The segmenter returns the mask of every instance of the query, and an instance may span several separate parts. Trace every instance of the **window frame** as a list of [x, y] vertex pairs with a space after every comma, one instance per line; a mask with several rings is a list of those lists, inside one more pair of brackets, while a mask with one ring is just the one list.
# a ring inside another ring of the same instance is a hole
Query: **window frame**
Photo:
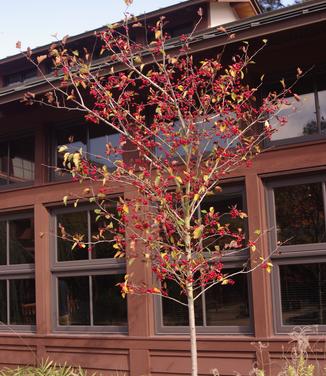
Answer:
[[[86, 143], [86, 153], [88, 153], [90, 149], [90, 139], [91, 141], [89, 127], [92, 126], [96, 127], [98, 124], [82, 124], [82, 121], [86, 122], [86, 120], [81, 119], [79, 120], [72, 120], [56, 126], [51, 129], [50, 134], [51, 139], [49, 144], [50, 146], [50, 157], [49, 155], [50, 162], [54, 169], [51, 169], [49, 178], [51, 182], [65, 181], [69, 180], [71, 174], [64, 174], [60, 175], [54, 170], [57, 168], [58, 150], [59, 145], [57, 139], [57, 132], [61, 130], [67, 129], [71, 127], [75, 127], [79, 126], [85, 129]], [[114, 132], [112, 128], [111, 131], [113, 131], [107, 135], [109, 136], [112, 134], [118, 134], [118, 132]]]
[[[323, 85], [320, 85], [321, 88], [318, 87], [319, 78], [322, 76], [326, 76], [326, 72], [318, 70], [307, 76], [310, 80], [312, 90], [307, 92], [299, 93], [299, 95], [310, 94], [314, 94], [314, 112], [318, 129], [318, 133], [309, 135], [305, 135], [275, 140], [264, 140], [264, 148], [277, 147], [288, 146], [294, 144], [300, 144], [308, 142], [313, 142], [323, 140], [326, 138], [326, 131], [324, 135], [321, 132], [320, 102], [318, 92], [326, 90], [326, 84], [324, 89], [322, 89]], [[277, 82], [271, 82], [269, 86], [274, 86]], [[291, 77], [294, 81], [294, 77], [289, 76], [291, 80]], [[294, 92], [296, 91], [296, 87], [294, 87]]]
[[[57, 230], [57, 215], [62, 214], [66, 214], [76, 212], [88, 212], [87, 217], [88, 238], [90, 235], [90, 211], [94, 209], [94, 205], [87, 204], [76, 208], [67, 207], [63, 208], [56, 208], [51, 211], [51, 225], [54, 236], [54, 241], [52, 242], [50, 262], [51, 266], [50, 270], [51, 274], [51, 285], [53, 293], [52, 302], [53, 307], [51, 316], [53, 332], [89, 333], [118, 334], [128, 334], [128, 315], [127, 317], [127, 326], [99, 325], [93, 325], [92, 320], [93, 313], [92, 308], [93, 304], [92, 299], [92, 276], [126, 274], [126, 260], [111, 258], [91, 259], [89, 254], [88, 259], [83, 260], [59, 261], [57, 257], [58, 253]], [[90, 325], [59, 325], [59, 304], [58, 281], [59, 277], [78, 277], [87, 276], [89, 280], [88, 284], [89, 288]]]
[[21, 182], [9, 183], [10, 177], [9, 172], [9, 168], [8, 170], [8, 174], [6, 178], [7, 182], [6, 184], [0, 185], [0, 190], [9, 190], [22, 187], [33, 186], [35, 183], [36, 175], [35, 170], [36, 164], [35, 155], [36, 157], [35, 150], [35, 145], [36, 141], [35, 132], [25, 132], [17, 134], [12, 134], [2, 137], [0, 137], [0, 143], [6, 143], [7, 155], [8, 163], [7, 161], [8, 166], [7, 167], [9, 166], [10, 154], [10, 143], [13, 141], [18, 140], [29, 137], [33, 138], [34, 142], [34, 148], [33, 153], [34, 159], [33, 164], [34, 162], [34, 176], [32, 180]]
[[[36, 332], [36, 324], [10, 324], [10, 289], [9, 285], [11, 280], [24, 279], [34, 279], [34, 284], [36, 281], [35, 268], [35, 264], [28, 263], [22, 264], [9, 264], [9, 251], [10, 247], [9, 242], [9, 221], [13, 220], [31, 218], [35, 219], [33, 211], [28, 210], [30, 211], [1, 215], [0, 220], [6, 222], [6, 253], [7, 263], [4, 265], [0, 265], [0, 280], [6, 281], [6, 293], [7, 315], [7, 324], [4, 323], [0, 325], [0, 333], [5, 332], [11, 331], [26, 333]], [[36, 287], [35, 289], [35, 309], [36, 307]], [[35, 229], [34, 231], [34, 241], [35, 239]], [[34, 251], [36, 249], [34, 244]]]
[[[280, 247], [281, 253], [272, 255], [271, 259], [273, 263], [273, 269], [271, 275], [271, 285], [273, 309], [273, 323], [275, 334], [281, 335], [282, 334], [291, 333], [297, 325], [283, 324], [282, 305], [280, 270], [280, 266], [285, 265], [294, 265], [320, 263], [326, 262], [326, 242], [312, 243], [293, 245], [285, 245]], [[271, 229], [268, 242], [270, 251], [276, 249], [277, 245], [277, 235], [276, 231], [277, 227], [274, 188], [292, 186], [296, 186], [301, 184], [318, 183], [322, 183], [323, 203], [323, 207], [325, 215], [325, 232], [326, 230], [326, 171], [321, 171], [301, 176], [296, 173], [286, 177], [270, 178], [265, 181], [265, 194], [267, 206], [267, 217], [268, 227]], [[317, 325], [318, 331], [326, 332], [326, 325]]]
[[[248, 300], [249, 318], [248, 317], [249, 325], [247, 326], [233, 326], [229, 325], [217, 326], [201, 325], [196, 326], [196, 330], [198, 334], [203, 335], [253, 335], [254, 333], [252, 290], [252, 281], [250, 273], [244, 275], [247, 279]], [[163, 323], [163, 310], [162, 297], [158, 296], [154, 296], [154, 311], [155, 333], [158, 335], [185, 334], [189, 332], [189, 326], [180, 326], [176, 325], [166, 326]], [[244, 182], [240, 181], [240, 182], [228, 183], [227, 182], [223, 188], [223, 192], [216, 195], [217, 196], [225, 194], [226, 198], [229, 196], [231, 197], [237, 194], [241, 195], [243, 202], [243, 209], [245, 212], [247, 208], [246, 197], [246, 189]], [[239, 268], [240, 270], [244, 261], [247, 261], [250, 256], [250, 254], [237, 256], [233, 255], [225, 255], [222, 259], [224, 266], [223, 270], [234, 268]], [[203, 320], [204, 322], [206, 317], [205, 308], [205, 293], [202, 297]]]

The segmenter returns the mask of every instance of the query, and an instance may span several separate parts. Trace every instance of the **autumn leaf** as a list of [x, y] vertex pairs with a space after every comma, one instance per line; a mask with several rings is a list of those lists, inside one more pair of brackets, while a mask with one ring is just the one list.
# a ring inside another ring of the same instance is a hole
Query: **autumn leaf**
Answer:
[[132, 5], [133, 1], [134, 0], [124, 0], [124, 3], [128, 6]]
[[17, 41], [16, 43], [16, 47], [17, 49], [21, 49], [21, 41]]
[[36, 60], [37, 58], [37, 63], [40, 64], [46, 59], [47, 59], [47, 55], [39, 55], [41, 56], [37, 56], [37, 57]]
[[217, 30], [221, 32], [227, 33], [227, 31], [223, 26], [219, 26], [218, 28], [217, 26]]
[[193, 238], [195, 239], [199, 239], [201, 237], [203, 229], [203, 226], [199, 226], [197, 227], [196, 227], [193, 234]]

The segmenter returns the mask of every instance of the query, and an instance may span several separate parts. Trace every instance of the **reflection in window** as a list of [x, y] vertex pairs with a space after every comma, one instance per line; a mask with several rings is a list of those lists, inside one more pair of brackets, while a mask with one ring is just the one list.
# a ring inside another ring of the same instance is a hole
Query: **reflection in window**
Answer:
[[295, 265], [280, 265], [280, 278], [281, 288], [282, 310], [282, 322], [286, 325], [326, 325], [326, 263], [319, 263], [307, 264]]
[[276, 216], [277, 230], [277, 239], [282, 242], [286, 242], [285, 245], [302, 244], [316, 243], [325, 241], [325, 219], [322, 187], [322, 183], [311, 183], [292, 186], [274, 188]]
[[110, 225], [112, 222], [115, 229], [117, 225], [112, 218], [108, 219], [101, 217], [96, 221], [97, 216], [92, 210], [90, 213], [92, 242], [94, 243], [91, 254], [92, 259], [113, 258], [116, 252], [113, 247], [113, 234], [106, 230], [103, 234], [103, 238], [100, 238], [97, 240], [100, 230]]
[[58, 261], [64, 261], [81, 260], [88, 259], [88, 252], [87, 248], [82, 248], [76, 247], [72, 250], [73, 242], [65, 238], [64, 233], [66, 233], [70, 238], [76, 234], [84, 235], [85, 242], [87, 242], [88, 230], [88, 212], [86, 211], [81, 212], [75, 211], [70, 213], [60, 214], [57, 215], [57, 232], [58, 236], [57, 241], [57, 255]]
[[[29, 264], [34, 264], [34, 221], [33, 217], [24, 217], [22, 218], [12, 219], [0, 221], [0, 265]], [[9, 254], [9, 261], [7, 258], [7, 254]], [[7, 240], [9, 237], [9, 243]]]
[[93, 319], [94, 325], [102, 325], [125, 326], [127, 325], [127, 307], [126, 300], [121, 297], [120, 289], [116, 285], [122, 281], [123, 281], [123, 275], [97, 275], [92, 277], [93, 312]]
[[15, 183], [20, 183], [32, 181], [34, 180], [34, 150], [35, 148], [34, 137], [23, 137], [25, 138], [20, 138], [6, 142], [2, 142], [0, 145], [0, 185], [5, 185]]
[[320, 117], [320, 122], [321, 134], [324, 135], [326, 134], [326, 90], [318, 92], [319, 105]]
[[10, 325], [28, 325], [35, 324], [36, 320], [35, 297], [35, 279], [14, 279], [9, 281], [9, 294], [10, 298], [9, 302], [10, 308]]
[[[249, 326], [249, 309], [248, 292], [247, 279], [246, 275], [241, 274], [232, 278], [236, 284], [223, 286], [219, 284], [216, 285], [210, 289], [205, 293], [206, 309], [206, 318], [208, 326]], [[237, 272], [239, 269], [230, 269], [226, 271], [230, 274]]]
[[279, 128], [277, 124], [273, 125], [279, 130], [273, 134], [272, 139], [273, 141], [277, 140], [314, 134], [318, 133], [318, 128], [317, 123], [315, 103], [315, 92], [306, 94], [300, 95], [301, 101], [296, 101], [294, 97], [287, 98], [288, 104], [283, 104], [280, 109], [278, 116], [287, 118], [287, 123]]
[[[232, 277], [236, 284], [224, 286], [217, 284], [206, 291], [204, 295], [195, 302], [196, 326], [249, 326], [250, 322], [249, 313], [249, 304], [247, 278], [245, 274]], [[162, 298], [163, 322], [163, 326], [188, 326], [188, 312], [187, 307], [181, 305], [168, 299]], [[180, 294], [180, 290], [174, 282], [168, 282], [168, 295], [186, 303], [186, 299], [185, 295]], [[223, 272], [230, 274], [238, 271], [240, 269], [227, 269]]]
[[[127, 326], [127, 309], [126, 300], [121, 297], [120, 289], [115, 285], [123, 280], [123, 275], [114, 275], [77, 276], [71, 277], [62, 277], [58, 278], [58, 295], [59, 317], [59, 325], [66, 326], [70, 325], [99, 326]], [[92, 294], [89, 287], [92, 286]]]
[[[184, 306], [166, 298], [162, 298], [163, 324], [165, 326], [189, 326], [188, 313], [188, 309]], [[187, 300], [186, 296], [181, 292], [179, 287], [175, 282], [171, 282], [167, 281], [167, 291], [169, 296], [178, 300], [186, 304]], [[203, 320], [202, 299], [198, 299], [195, 303], [195, 310], [196, 326], [203, 326]]]
[[[113, 133], [113, 130], [108, 126], [102, 124], [98, 125], [79, 124], [79, 125], [72, 126], [65, 128], [61, 128], [56, 131], [56, 146], [65, 145], [68, 147], [67, 152], [71, 153], [82, 152], [86, 158], [96, 165], [106, 165], [110, 168], [114, 167], [113, 161], [114, 162], [121, 159], [121, 155], [114, 152], [111, 153], [109, 159], [106, 153], [108, 149], [116, 151], [120, 143], [120, 135], [117, 133]], [[57, 158], [56, 163], [59, 168], [66, 168], [63, 165], [63, 153], [57, 153]], [[62, 170], [61, 174], [65, 172]]]
[[9, 220], [9, 237], [10, 241], [9, 248], [9, 252], [10, 264], [25, 264], [34, 263], [34, 220], [31, 218], [25, 218], [23, 219]]
[[7, 323], [7, 281], [5, 280], [0, 280], [0, 303], [1, 301], [0, 308], [0, 326], [2, 323], [5, 324]]
[[89, 286], [89, 281], [88, 276], [79, 276], [77, 277], [70, 277], [58, 278], [58, 286], [59, 292], [58, 296], [59, 302], [58, 301], [59, 309], [59, 325], [90, 325], [90, 309]]
[[5, 221], [0, 221], [0, 265], [6, 265], [7, 261], [7, 222]]
[[88, 159], [92, 161], [94, 164], [101, 165], [106, 165], [110, 168], [114, 168], [114, 162], [121, 159], [121, 154], [119, 154], [112, 152], [109, 157], [106, 154], [106, 144], [109, 150], [114, 150], [119, 147], [120, 141], [120, 134], [116, 133], [112, 133], [108, 126], [101, 125], [97, 126], [89, 126], [89, 138]]
[[[247, 233], [247, 220], [239, 218], [240, 217], [233, 218], [229, 213], [232, 207], [236, 207], [237, 209], [241, 211], [245, 210], [244, 205], [243, 198], [241, 193], [236, 194], [223, 194], [223, 192], [215, 196], [206, 197], [204, 201], [200, 204], [200, 210], [205, 212], [209, 212], [210, 206], [214, 208], [216, 213], [219, 213], [220, 217], [220, 223], [223, 227], [226, 223], [231, 232], [236, 232], [240, 229], [242, 229], [243, 233]], [[229, 243], [233, 238], [225, 235], [221, 237], [218, 234], [216, 237], [212, 237], [208, 240], [204, 240], [204, 246], [214, 250], [214, 246], [219, 246], [221, 250], [224, 248], [225, 244]], [[241, 256], [241, 250], [237, 255]], [[234, 254], [234, 248], [232, 251]]]

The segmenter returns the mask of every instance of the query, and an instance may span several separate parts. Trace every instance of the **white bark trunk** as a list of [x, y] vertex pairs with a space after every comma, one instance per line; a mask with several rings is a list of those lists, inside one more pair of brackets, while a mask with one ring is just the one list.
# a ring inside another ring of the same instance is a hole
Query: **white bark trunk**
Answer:
[[195, 318], [195, 312], [194, 308], [193, 291], [192, 286], [188, 286], [188, 304], [189, 326], [190, 333], [191, 351], [191, 363], [192, 371], [191, 376], [198, 376], [198, 370], [197, 349], [196, 327]]

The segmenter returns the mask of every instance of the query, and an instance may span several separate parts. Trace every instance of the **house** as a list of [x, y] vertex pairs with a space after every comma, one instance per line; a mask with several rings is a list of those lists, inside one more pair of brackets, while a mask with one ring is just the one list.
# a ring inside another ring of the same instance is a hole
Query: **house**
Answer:
[[[122, 301], [115, 286], [128, 266], [110, 257], [105, 247], [96, 249], [95, 254], [84, 251], [70, 253], [68, 245], [57, 236], [58, 223], [90, 236], [94, 230], [92, 207], [69, 208], [62, 205], [62, 199], [67, 193], [78, 194], [80, 187], [53, 170], [59, 159], [56, 146], [66, 143], [72, 134], [74, 145], [96, 153], [110, 140], [114, 141], [114, 134], [80, 127], [80, 119], [67, 112], [22, 104], [20, 100], [25, 92], [42, 93], [46, 88], [44, 81], [20, 54], [0, 60], [0, 366], [14, 366], [20, 364], [33, 364], [47, 358], [111, 375], [118, 371], [134, 376], [147, 375], [189, 375], [189, 343], [184, 310], [149, 296], [131, 296]], [[289, 339], [288, 333], [298, 326], [315, 326], [318, 330], [312, 337], [313, 359], [324, 360], [326, 320], [326, 243], [325, 229], [326, 175], [325, 121], [326, 115], [326, 51], [324, 44], [326, 33], [326, 2], [321, 0], [314, 0], [261, 15], [256, 2], [247, 0], [235, 1], [191, 0], [141, 16], [149, 22], [164, 14], [169, 20], [172, 37], [191, 31], [198, 6], [202, 7], [207, 17], [191, 44], [195, 53], [210, 56], [226, 44], [231, 52], [241, 40], [247, 40], [254, 47], [268, 38], [268, 45], [252, 69], [253, 80], [264, 72], [266, 89], [272, 88], [282, 77], [290, 81], [295, 79], [295, 71], [298, 66], [306, 73], [295, 89], [302, 99], [297, 110], [290, 113], [287, 126], [278, 132], [250, 169], [237, 171], [228, 182], [220, 203], [236, 202], [248, 212], [250, 234], [257, 229], [270, 229], [259, 245], [266, 256], [281, 242], [287, 241], [273, 257], [273, 269], [271, 276], [259, 269], [247, 277], [241, 277], [233, 287], [219, 288], [218, 293], [206, 294], [199, 309], [198, 332], [199, 366], [201, 375], [209, 375], [211, 369], [218, 368], [221, 375], [228, 375], [236, 371], [247, 375], [253, 364], [279, 372], [280, 359]], [[95, 44], [93, 31], [69, 38], [70, 47]], [[225, 267], [232, 270], [244, 261], [234, 257]], [[216, 27], [222, 24], [235, 36], [230, 40]], [[149, 278], [143, 265], [137, 265], [138, 278]], [[48, 49], [47, 45], [33, 51], [37, 56]], [[44, 66], [45, 72], [51, 76], [51, 66]], [[260, 342], [270, 345], [261, 349]], [[132, 194], [126, 189], [124, 195]]]

